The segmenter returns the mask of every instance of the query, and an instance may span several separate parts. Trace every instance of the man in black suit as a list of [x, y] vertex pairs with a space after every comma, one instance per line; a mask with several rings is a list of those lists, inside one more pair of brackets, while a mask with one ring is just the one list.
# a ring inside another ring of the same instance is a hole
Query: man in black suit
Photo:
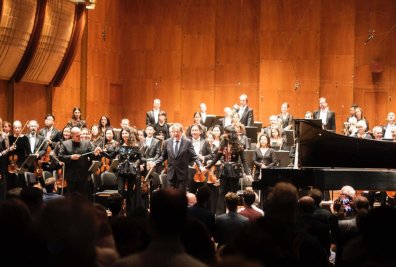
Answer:
[[249, 106], [248, 108], [248, 98], [246, 94], [242, 94], [240, 97], [240, 105], [238, 110], [237, 111], [239, 115], [240, 119], [240, 122], [246, 126], [252, 126], [254, 125], [254, 121], [253, 108], [252, 110]]
[[30, 154], [36, 154], [37, 158], [40, 158], [45, 155], [47, 146], [43, 137], [38, 134], [38, 128], [39, 126], [36, 120], [30, 120], [29, 123], [29, 128], [30, 132], [28, 136], [30, 148]]
[[71, 132], [72, 138], [63, 142], [59, 152], [59, 160], [65, 163], [65, 171], [64, 178], [66, 179], [68, 186], [69, 193], [78, 192], [86, 196], [88, 192], [88, 170], [90, 166], [90, 156], [92, 159], [92, 152], [95, 156], [99, 156], [101, 150], [99, 147], [95, 148], [92, 146], [91, 142], [87, 141], [82, 141], [80, 135], [81, 129], [77, 127], [72, 127]]
[[164, 144], [162, 155], [157, 160], [148, 162], [147, 164], [149, 169], [150, 169], [157, 165], [162, 164], [166, 160], [168, 160], [168, 164], [167, 179], [171, 186], [185, 192], [187, 188], [188, 180], [188, 170], [189, 162], [193, 160], [199, 167], [202, 172], [206, 171], [194, 150], [191, 140], [188, 139], [182, 136], [182, 125], [178, 123], [172, 124], [172, 138], [167, 139]]
[[322, 120], [322, 123], [323, 129], [327, 130], [334, 131], [336, 130], [335, 117], [335, 112], [330, 111], [327, 103], [326, 98], [322, 97], [319, 100], [319, 105], [320, 109], [316, 111], [314, 111], [313, 118]]
[[157, 160], [160, 156], [161, 152], [160, 141], [153, 136], [155, 132], [153, 127], [152, 125], [148, 125], [145, 130], [146, 136], [144, 146], [144, 155], [147, 160]]
[[54, 127], [55, 117], [51, 114], [47, 114], [45, 117], [45, 127], [41, 129], [40, 129], [38, 133], [40, 137], [44, 138], [47, 142], [47, 144], [52, 148], [50, 149], [54, 149], [57, 142], [59, 142], [62, 136], [62, 133]]
[[149, 125], [154, 125], [159, 122], [158, 121], [159, 115], [161, 111], [160, 107], [161, 103], [160, 99], [154, 99], [153, 104], [153, 109], [147, 112], [146, 115], [146, 126]]

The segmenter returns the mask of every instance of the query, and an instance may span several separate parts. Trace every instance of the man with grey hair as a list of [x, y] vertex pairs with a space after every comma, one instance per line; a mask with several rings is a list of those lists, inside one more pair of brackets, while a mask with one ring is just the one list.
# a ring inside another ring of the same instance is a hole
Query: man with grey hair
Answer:
[[168, 164], [167, 179], [171, 186], [180, 190], [184, 192], [187, 190], [188, 178], [188, 168], [189, 162], [194, 161], [199, 167], [201, 171], [205, 172], [206, 170], [202, 165], [198, 155], [195, 152], [191, 140], [190, 140], [183, 136], [183, 129], [182, 124], [176, 123], [172, 125], [172, 137], [166, 140], [164, 144], [163, 149], [161, 156], [157, 160], [153, 161], [147, 163], [148, 168], [150, 169], [159, 164], [161, 164], [166, 160], [168, 160]]
[[161, 103], [160, 99], [154, 99], [153, 104], [153, 109], [147, 112], [146, 115], [146, 126], [149, 125], [155, 125], [157, 122], [158, 124], [159, 115], [161, 111], [160, 106], [161, 108]]
[[254, 118], [253, 109], [251, 109], [248, 105], [248, 98], [246, 94], [242, 94], [240, 97], [240, 105], [238, 110], [237, 111], [239, 115], [240, 119], [240, 122], [246, 126], [253, 126], [254, 124]]
[[64, 141], [60, 149], [59, 154], [59, 160], [65, 163], [65, 171], [64, 178], [66, 179], [68, 186], [69, 193], [78, 192], [84, 195], [88, 195], [88, 171], [90, 164], [90, 159], [97, 157], [101, 151], [100, 147], [94, 148], [90, 141], [81, 140], [81, 129], [77, 127], [73, 127], [71, 130], [71, 139]]

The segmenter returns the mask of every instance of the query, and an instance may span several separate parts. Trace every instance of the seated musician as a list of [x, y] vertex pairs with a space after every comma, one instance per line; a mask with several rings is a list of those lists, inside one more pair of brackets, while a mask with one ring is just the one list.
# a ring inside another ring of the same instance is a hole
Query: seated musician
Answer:
[[284, 141], [280, 134], [280, 132], [279, 128], [273, 128], [275, 129], [271, 129], [271, 133], [269, 137], [270, 137], [270, 142], [269, 144], [273, 149], [280, 150], [282, 149]]
[[310, 111], [306, 111], [304, 117], [306, 119], [313, 119], [313, 113]]
[[383, 126], [383, 135], [385, 139], [392, 139], [392, 129], [395, 125], [396, 127], [395, 118], [395, 113], [393, 112], [389, 112], [387, 116], [387, 124], [384, 128]]
[[356, 126], [357, 130], [356, 134], [352, 135], [352, 137], [354, 137], [366, 139], [372, 139], [372, 136], [368, 133], [366, 132], [367, 128], [367, 126], [364, 120], [359, 120], [361, 121], [358, 121]]
[[375, 140], [382, 140], [383, 134], [382, 127], [380, 126], [375, 126], [372, 131], [373, 135]]
[[357, 121], [356, 117], [349, 117], [347, 122], [344, 123], [344, 134], [347, 136], [352, 136], [356, 134], [357, 130]]
[[279, 118], [275, 115], [271, 115], [269, 118], [269, 126], [268, 126], [265, 128], [263, 128], [262, 133], [267, 135], [269, 138], [271, 135], [272, 128], [273, 129], [279, 129], [280, 134], [283, 135], [283, 131], [281, 126], [281, 122]]

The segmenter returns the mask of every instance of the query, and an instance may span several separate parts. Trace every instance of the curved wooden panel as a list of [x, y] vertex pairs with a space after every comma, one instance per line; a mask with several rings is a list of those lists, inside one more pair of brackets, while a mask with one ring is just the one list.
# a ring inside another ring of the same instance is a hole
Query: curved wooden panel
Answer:
[[31, 59], [28, 67], [23, 75], [22, 81], [26, 82], [48, 84], [51, 82], [62, 62], [72, 36], [75, 14], [75, 5], [69, 1], [61, 0], [47, 0], [44, 23], [40, 37], [38, 41], [38, 45]]
[[82, 35], [84, 31], [86, 20], [86, 10], [85, 5], [76, 5], [76, 14], [75, 18], [73, 31], [71, 40], [68, 48], [60, 67], [55, 75], [54, 79], [51, 83], [57, 87], [61, 84], [65, 77], [73, 62], [74, 57], [78, 49], [78, 46], [80, 42]]
[[0, 36], [0, 79], [10, 80], [14, 74], [26, 51], [34, 28], [37, 7], [38, 7], [36, 0], [5, 0], [1, 2]]

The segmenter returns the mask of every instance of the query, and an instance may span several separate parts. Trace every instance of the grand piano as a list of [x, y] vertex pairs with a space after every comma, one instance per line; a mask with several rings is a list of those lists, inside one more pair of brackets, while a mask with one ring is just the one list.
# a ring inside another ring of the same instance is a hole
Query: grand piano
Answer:
[[358, 190], [396, 190], [396, 142], [361, 139], [341, 135], [324, 130], [314, 122], [309, 120], [296, 120], [296, 163], [294, 168], [282, 168], [262, 169], [261, 181], [255, 181], [252, 185], [254, 189], [262, 189], [266, 187], [275, 185], [278, 182], [283, 181], [292, 183], [298, 187], [304, 187], [311, 186], [323, 190], [336, 190], [345, 185], [349, 185]]

